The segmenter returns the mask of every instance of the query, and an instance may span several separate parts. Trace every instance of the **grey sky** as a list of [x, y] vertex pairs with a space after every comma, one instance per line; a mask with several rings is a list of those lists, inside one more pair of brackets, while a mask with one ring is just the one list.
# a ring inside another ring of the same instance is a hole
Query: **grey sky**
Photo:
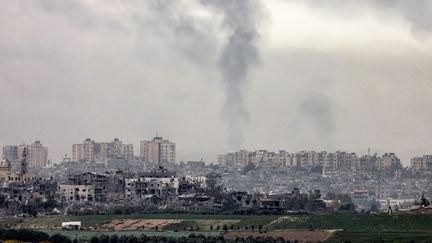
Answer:
[[[197, 0], [122, 1], [46, 0], [34, 1], [6, 0], [0, 3], [0, 145], [30, 142], [39, 138], [49, 149], [50, 158], [57, 161], [65, 154], [71, 154], [71, 145], [89, 137], [101, 142], [117, 137], [138, 147], [139, 141], [153, 136], [156, 132], [176, 142], [180, 159], [204, 158], [214, 161], [214, 153], [227, 150], [228, 126], [223, 112], [225, 93], [218, 64], [221, 51], [230, 34], [222, 26], [224, 20], [222, 15], [210, 9]], [[249, 114], [249, 122], [245, 130], [243, 148], [252, 149], [266, 148], [293, 151], [308, 149], [346, 150], [366, 153], [368, 147], [377, 152], [393, 151], [401, 155], [405, 161], [415, 154], [432, 153], [432, 143], [429, 134], [432, 128], [432, 114], [429, 110], [432, 103], [432, 69], [431, 2], [426, 0], [412, 1], [393, 0], [383, 1], [304, 1], [264, 0], [264, 13], [257, 25], [260, 36], [257, 46], [261, 55], [261, 65], [251, 70], [242, 86], [244, 106]]]

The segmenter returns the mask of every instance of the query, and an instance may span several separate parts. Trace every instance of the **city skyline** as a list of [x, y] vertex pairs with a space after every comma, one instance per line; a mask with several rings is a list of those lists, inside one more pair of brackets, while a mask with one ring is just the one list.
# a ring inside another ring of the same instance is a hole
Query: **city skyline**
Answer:
[[[335, 150], [331, 151], [323, 150], [304, 149], [295, 151], [286, 150], [285, 148], [280, 148], [273, 150], [264, 147], [248, 149], [244, 148], [237, 150], [228, 150], [217, 153], [214, 160], [205, 160], [196, 156], [186, 159], [177, 159], [176, 143], [162, 137], [158, 133], [150, 140], [141, 140], [138, 146], [134, 148], [134, 144], [124, 142], [118, 138], [114, 138], [109, 141], [96, 142], [90, 138], [85, 138], [81, 144], [77, 143], [71, 144], [71, 149], [70, 153], [64, 153], [62, 160], [54, 161], [48, 155], [48, 148], [42, 146], [41, 141], [37, 140], [30, 144], [22, 143], [18, 145], [13, 145], [9, 144], [2, 147], [2, 157], [7, 159], [12, 162], [17, 163], [22, 159], [22, 151], [24, 147], [30, 148], [29, 165], [43, 166], [61, 163], [66, 161], [87, 162], [105, 162], [109, 159], [124, 159], [128, 160], [134, 157], [142, 159], [143, 161], [161, 165], [165, 163], [175, 163], [200, 160], [208, 163], [221, 164], [220, 157], [240, 152], [252, 154], [269, 153], [270, 159], [273, 156], [280, 157], [279, 154], [283, 153], [282, 158], [294, 157], [304, 153], [316, 153], [318, 157], [322, 153], [331, 155], [339, 153], [354, 154], [357, 160], [361, 160], [359, 156], [378, 156], [395, 155], [404, 167], [425, 167], [424, 159], [431, 157], [430, 153], [413, 155], [406, 160], [400, 159], [399, 154], [392, 151], [376, 151], [370, 148], [365, 151], [357, 151]], [[42, 160], [38, 155], [34, 159], [34, 149], [39, 147], [44, 151]], [[290, 166], [300, 166], [302, 162], [293, 160]], [[317, 165], [322, 165], [323, 161], [317, 162]], [[247, 165], [243, 161], [243, 166]]]

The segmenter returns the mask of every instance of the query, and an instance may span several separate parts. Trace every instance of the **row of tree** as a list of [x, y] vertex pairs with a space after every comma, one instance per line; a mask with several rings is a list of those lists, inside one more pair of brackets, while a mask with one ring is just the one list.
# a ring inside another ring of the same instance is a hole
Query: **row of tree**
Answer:
[[[179, 238], [160, 236], [153, 236], [149, 237], [142, 234], [140, 237], [132, 236], [120, 236], [115, 235], [107, 236], [108, 235], [95, 236], [91, 238], [90, 243], [154, 243], [235, 243], [233, 242], [240, 243], [287, 243], [291, 241], [287, 241], [281, 237], [275, 239], [271, 237], [253, 237], [230, 239], [226, 239], [222, 236], [210, 236], [190, 234], [188, 237], [179, 237]], [[292, 242], [298, 242], [297, 240]]]
[[[90, 243], [226, 243], [250, 243], [254, 242], [261, 243], [284, 243], [291, 242], [284, 240], [281, 236], [275, 239], [271, 237], [253, 237], [230, 239], [226, 239], [222, 236], [206, 236], [202, 234], [197, 235], [191, 234], [186, 237], [180, 237], [150, 236], [142, 235], [138, 237], [133, 235], [129, 236], [124, 235], [120, 236], [114, 234], [109, 236], [107, 235], [94, 236], [90, 239]], [[40, 242], [63, 243], [81, 243], [88, 242], [88, 240], [80, 239], [75, 239], [72, 241], [66, 236], [59, 234], [55, 234], [50, 237], [46, 233], [38, 231], [25, 229], [0, 229], [0, 237], [1, 241], [9, 240], [27, 242]]]

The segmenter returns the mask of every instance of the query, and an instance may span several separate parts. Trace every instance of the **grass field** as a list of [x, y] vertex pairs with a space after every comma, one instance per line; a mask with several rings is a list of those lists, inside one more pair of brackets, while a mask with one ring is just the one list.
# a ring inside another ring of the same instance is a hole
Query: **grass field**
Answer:
[[94, 236], [107, 235], [111, 235], [115, 234], [119, 236], [125, 235], [128, 236], [133, 235], [138, 237], [144, 234], [147, 236], [155, 236], [176, 237], [174, 238], [181, 237], [186, 237], [193, 233], [196, 235], [202, 234], [206, 236], [218, 236], [222, 235], [222, 232], [214, 231], [200, 231], [196, 232], [182, 231], [174, 232], [176, 231], [148, 231], [144, 232], [140, 231], [106, 231], [102, 232], [82, 231], [76, 231], [54, 230], [41, 230], [51, 236], [58, 233], [66, 236], [72, 239], [90, 239]]
[[[232, 215], [204, 215], [182, 214], [132, 214], [130, 215], [99, 215], [77, 216], [57, 216], [37, 218], [25, 218], [27, 219], [16, 218], [0, 219], [0, 225], [8, 224], [16, 227], [27, 228], [51, 229], [60, 226], [62, 221], [82, 221], [83, 225], [93, 227], [111, 222], [115, 219], [180, 219], [179, 223], [169, 225], [159, 231], [147, 231], [121, 232], [121, 234], [161, 234], [163, 235], [172, 234], [176, 236], [185, 236], [191, 233], [190, 229], [209, 234], [219, 235], [221, 232], [216, 230], [218, 225], [221, 231], [222, 227], [225, 223], [229, 228], [232, 224], [236, 230], [239, 226], [241, 230], [247, 226], [249, 230], [253, 224], [256, 231], [259, 225], [263, 226], [269, 230], [302, 229], [342, 229], [329, 240], [336, 242], [350, 241], [354, 242], [369, 241], [374, 241], [397, 242], [415, 240], [415, 242], [420, 242], [431, 241], [432, 237], [432, 215], [411, 215], [405, 214], [397, 215], [377, 214], [379, 215], [367, 214], [333, 214], [311, 215], [276, 216], [254, 216]], [[79, 234], [93, 234], [96, 232], [79, 232]], [[75, 232], [69, 233], [65, 234], [75, 234]], [[120, 233], [118, 232], [107, 232], [110, 233]]]

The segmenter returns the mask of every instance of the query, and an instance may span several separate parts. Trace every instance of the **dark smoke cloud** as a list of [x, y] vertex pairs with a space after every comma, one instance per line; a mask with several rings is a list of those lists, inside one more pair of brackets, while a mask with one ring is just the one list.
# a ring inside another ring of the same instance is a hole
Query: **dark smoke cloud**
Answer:
[[246, 110], [244, 102], [244, 83], [248, 78], [250, 70], [260, 64], [260, 57], [257, 45], [259, 38], [258, 27], [263, 15], [263, 8], [258, 0], [202, 0], [203, 4], [223, 15], [223, 23], [222, 27], [227, 31], [228, 35], [227, 41], [224, 45], [219, 60], [219, 67], [226, 91], [225, 96], [224, 113], [228, 122], [228, 149], [237, 149], [243, 145], [244, 139], [244, 133], [249, 121], [249, 112]]

